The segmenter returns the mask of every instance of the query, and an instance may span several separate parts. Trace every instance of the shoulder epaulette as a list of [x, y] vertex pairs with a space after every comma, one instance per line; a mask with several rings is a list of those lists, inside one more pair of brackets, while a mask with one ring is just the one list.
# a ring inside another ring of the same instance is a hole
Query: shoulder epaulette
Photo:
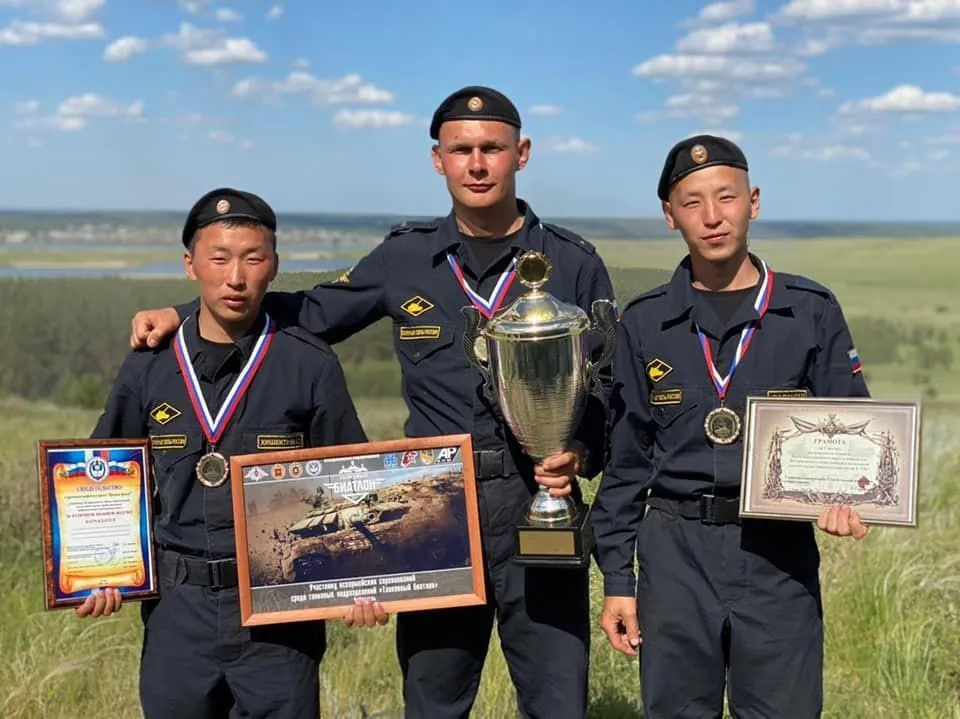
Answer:
[[566, 228], [550, 223], [542, 223], [542, 225], [555, 235], [559, 237], [591, 254], [596, 254], [596, 248], [589, 242], [577, 234]]
[[401, 235], [413, 232], [431, 232], [437, 230], [440, 224], [441, 218], [437, 218], [427, 221], [405, 221], [391, 226], [387, 234], [387, 238]]
[[831, 301], [835, 301], [835, 295], [830, 289], [819, 283], [811, 279], [801, 275], [795, 275], [783, 273], [777, 273], [786, 287], [815, 293]]
[[662, 284], [636, 297], [627, 303], [623, 311], [626, 312], [631, 307], [651, 299], [665, 295], [669, 287], [669, 284]]
[[303, 328], [298, 325], [278, 325], [278, 331], [291, 336], [317, 349], [326, 354], [333, 355], [334, 351], [327, 342], [323, 340], [319, 337]]

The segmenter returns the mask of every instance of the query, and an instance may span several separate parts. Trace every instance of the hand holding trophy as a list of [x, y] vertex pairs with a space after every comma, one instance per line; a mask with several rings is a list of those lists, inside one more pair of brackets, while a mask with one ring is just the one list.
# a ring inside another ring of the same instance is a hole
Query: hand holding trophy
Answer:
[[[489, 320], [481, 330], [479, 311], [474, 306], [462, 309], [468, 321], [463, 342], [468, 360], [482, 372], [487, 396], [498, 404], [508, 425], [525, 452], [536, 462], [570, 449], [572, 437], [582, 417], [590, 392], [600, 392], [598, 373], [612, 358], [615, 339], [614, 302], [597, 299], [591, 306], [593, 323], [582, 308], [562, 302], [540, 288], [548, 281], [552, 267], [548, 258], [540, 252], [526, 251], [516, 264], [517, 279], [531, 290]], [[516, 528], [517, 544], [514, 561], [523, 565], [584, 567], [588, 563], [593, 544], [588, 507], [569, 496], [555, 497], [542, 485], [532, 500], [525, 522]], [[604, 342], [601, 357], [594, 363], [587, 356], [589, 331], [601, 332]]]

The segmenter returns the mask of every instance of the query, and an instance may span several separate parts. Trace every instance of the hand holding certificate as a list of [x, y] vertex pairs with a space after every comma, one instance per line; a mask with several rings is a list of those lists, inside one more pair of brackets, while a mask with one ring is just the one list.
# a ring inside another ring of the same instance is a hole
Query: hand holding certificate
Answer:
[[[818, 519], [819, 528], [834, 534], [862, 537], [866, 531], [859, 520], [872, 524], [916, 527], [917, 521], [917, 494], [920, 429], [919, 402], [886, 402], [863, 398], [794, 398], [749, 397], [747, 401], [745, 441], [740, 516], [801, 520]], [[852, 519], [844, 506], [856, 511]]]

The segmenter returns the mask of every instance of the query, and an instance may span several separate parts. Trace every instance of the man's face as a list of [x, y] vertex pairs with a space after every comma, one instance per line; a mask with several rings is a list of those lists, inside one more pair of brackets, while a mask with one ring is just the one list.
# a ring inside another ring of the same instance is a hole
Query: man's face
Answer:
[[460, 120], [445, 122], [440, 128], [439, 139], [432, 152], [435, 169], [446, 178], [447, 188], [455, 202], [470, 208], [484, 208], [493, 206], [516, 196], [515, 173], [523, 169], [528, 161], [531, 143], [528, 137], [520, 141], [518, 129], [499, 121]]
[[270, 283], [277, 276], [278, 260], [267, 230], [259, 226], [232, 226], [216, 223], [205, 227], [200, 231], [192, 252], [184, 254], [184, 265], [188, 278], [198, 282], [201, 301], [218, 321], [224, 324], [239, 324], [254, 318], [259, 311], [260, 305]]
[[712, 262], [722, 262], [734, 257], [746, 247], [749, 222], [759, 214], [759, 188], [750, 188], [746, 171], [726, 166], [715, 166], [696, 171], [684, 178], [673, 187], [668, 202], [662, 204], [668, 228], [680, 231], [691, 253]]

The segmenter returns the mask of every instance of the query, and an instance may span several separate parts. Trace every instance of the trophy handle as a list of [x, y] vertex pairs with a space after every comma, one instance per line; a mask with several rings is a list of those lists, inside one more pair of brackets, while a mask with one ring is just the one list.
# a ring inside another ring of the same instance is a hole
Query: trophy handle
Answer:
[[472, 306], [465, 306], [461, 310], [466, 323], [462, 341], [464, 352], [470, 364], [478, 369], [483, 379], [483, 388], [484, 394], [489, 401], [494, 402], [492, 377], [488, 366], [477, 356], [475, 343], [480, 334], [481, 314], [477, 308]]
[[598, 332], [603, 336], [603, 348], [600, 358], [595, 362], [587, 362], [587, 369], [591, 391], [600, 393], [601, 387], [598, 375], [600, 369], [610, 364], [614, 353], [616, 337], [615, 305], [612, 301], [604, 299], [597, 299], [591, 304], [592, 324], [591, 330]]

